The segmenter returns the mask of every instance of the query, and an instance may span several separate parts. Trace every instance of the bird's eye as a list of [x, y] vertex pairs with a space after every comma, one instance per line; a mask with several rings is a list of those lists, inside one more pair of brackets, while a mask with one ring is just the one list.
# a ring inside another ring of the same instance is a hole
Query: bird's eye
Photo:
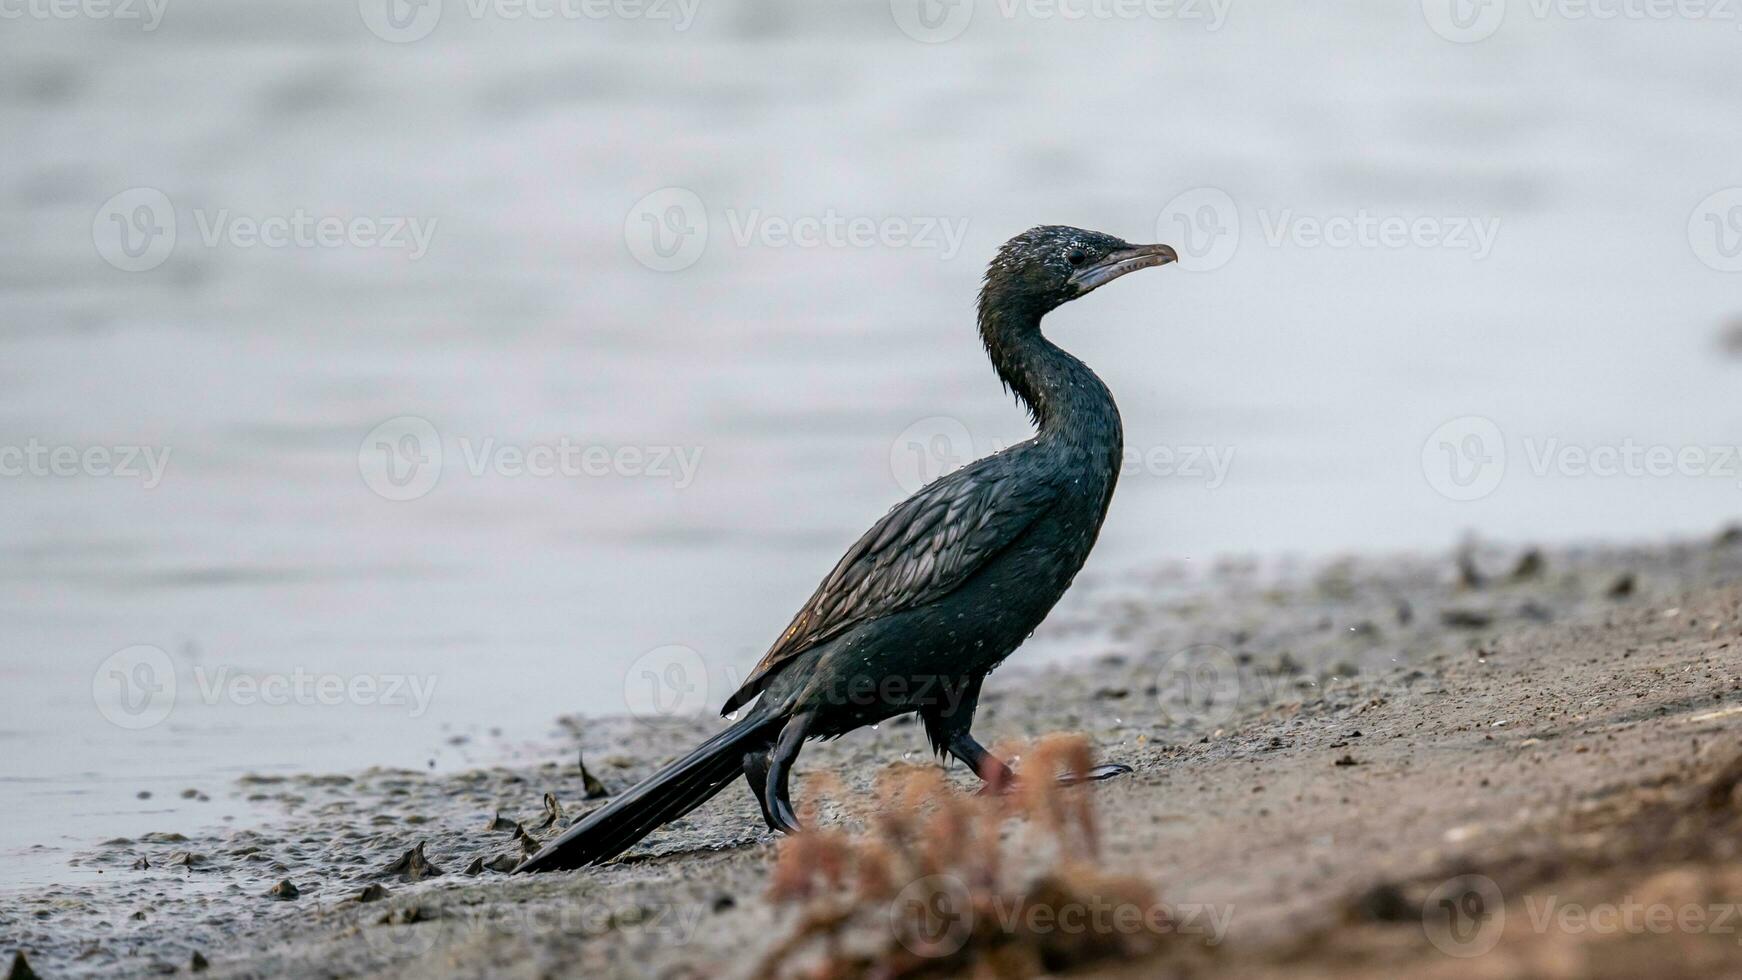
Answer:
[[1074, 249], [1066, 255], [1067, 262], [1073, 267], [1079, 267], [1086, 261], [1087, 257], [1085, 252], [1080, 249]]

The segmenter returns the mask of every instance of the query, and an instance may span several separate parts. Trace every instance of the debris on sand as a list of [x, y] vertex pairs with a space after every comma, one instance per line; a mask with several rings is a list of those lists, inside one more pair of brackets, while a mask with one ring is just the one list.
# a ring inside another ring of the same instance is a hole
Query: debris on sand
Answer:
[[440, 876], [445, 872], [429, 862], [424, 853], [425, 842], [420, 841], [417, 845], [382, 870], [381, 874], [399, 877], [402, 881], [415, 882], [430, 877]]
[[476, 858], [466, 867], [462, 873], [468, 876], [477, 876], [482, 874], [486, 871], [493, 871], [506, 874], [519, 864], [518, 859], [508, 854], [499, 854], [487, 860], [481, 856]]
[[274, 900], [287, 901], [294, 900], [300, 897], [300, 890], [288, 879], [282, 879], [267, 892], [266, 896]]
[[520, 824], [516, 821], [504, 817], [499, 810], [494, 815], [485, 828], [486, 831], [507, 831], [517, 834], [520, 829]]
[[1481, 610], [1462, 608], [1450, 608], [1441, 611], [1441, 623], [1449, 628], [1466, 629], [1483, 629], [1493, 625], [1494, 619], [1492, 614]]
[[513, 840], [520, 845], [523, 853], [528, 856], [535, 854], [539, 851], [542, 845], [538, 838], [533, 836], [523, 828], [518, 828]]
[[1457, 563], [1458, 583], [1461, 588], [1472, 590], [1480, 590], [1486, 585], [1486, 578], [1476, 563], [1474, 542], [1468, 542], [1459, 548], [1456, 559]]
[[208, 969], [209, 963], [202, 953], [196, 950], [191, 955], [188, 968], [190, 972], [198, 973], [203, 972]]
[[378, 883], [373, 883], [364, 887], [355, 898], [358, 903], [369, 903], [382, 900], [391, 893], [384, 886]]
[[1728, 527], [1718, 536], [1716, 543], [1719, 547], [1729, 547], [1742, 544], [1742, 524], [1736, 524]]
[[183, 867], [192, 869], [205, 862], [205, 855], [189, 851], [178, 851], [171, 854], [165, 863], [170, 866]]
[[146, 856], [142, 855], [132, 863], [131, 868], [134, 870], [147, 870], [152, 866]]
[[1544, 570], [1545, 564], [1544, 558], [1540, 549], [1533, 548], [1526, 551], [1519, 559], [1511, 573], [1510, 577], [1513, 582], [1521, 582], [1530, 581], [1540, 577]]
[[1722, 332], [1719, 339], [1719, 346], [1722, 353], [1731, 357], [1742, 357], [1742, 316], [1731, 322]]
[[408, 925], [431, 920], [437, 917], [422, 905], [414, 905], [403, 908], [392, 910], [384, 914], [377, 920], [376, 924], [383, 925]]
[[583, 755], [577, 757], [584, 790], [584, 799], [589, 800], [600, 799], [610, 796], [602, 782], [598, 779], [587, 769]]
[[38, 976], [32, 969], [27, 962], [23, 951], [15, 951], [8, 971], [6, 980], [39, 980]]
[[1612, 599], [1622, 599], [1630, 597], [1635, 593], [1637, 585], [1637, 578], [1633, 573], [1629, 572], [1621, 575], [1612, 583], [1606, 591], [1606, 595]]
[[1410, 901], [1401, 888], [1393, 882], [1385, 881], [1376, 884], [1359, 894], [1349, 903], [1346, 913], [1349, 920], [1392, 923], [1402, 923], [1421, 920], [1421, 903]]
[[544, 820], [533, 828], [543, 830], [556, 827], [563, 817], [563, 810], [553, 793], [547, 792], [544, 796]]
[[1334, 761], [1334, 766], [1343, 767], [1355, 766], [1359, 764], [1357, 760], [1352, 755], [1347, 753]]

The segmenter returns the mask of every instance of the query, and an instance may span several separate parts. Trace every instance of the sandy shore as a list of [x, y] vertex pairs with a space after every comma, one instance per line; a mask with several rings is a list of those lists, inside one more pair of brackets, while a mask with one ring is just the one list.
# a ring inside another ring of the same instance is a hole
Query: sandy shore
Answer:
[[[1648, 961], [1658, 976], [1729, 976], [1742, 964], [1742, 921], [1715, 919], [1742, 898], [1737, 736], [1742, 721], [1742, 534], [1715, 540], [1643, 547], [1477, 548], [1465, 557], [1359, 558], [1315, 566], [1231, 561], [1209, 570], [1166, 568], [1127, 580], [1090, 582], [1093, 613], [1063, 624], [1083, 655], [1072, 665], [1024, 669], [1021, 654], [989, 683], [981, 724], [991, 740], [1081, 731], [1103, 759], [1135, 766], [1135, 774], [1095, 787], [1108, 865], [1150, 881], [1173, 910], [1199, 909], [1216, 928], [1170, 941], [1150, 959], [1098, 967], [1128, 976], [1265, 974], [1628, 975]], [[567, 721], [574, 742], [545, 766], [436, 776], [398, 771], [243, 779], [231, 792], [277, 800], [282, 819], [217, 835], [164, 826], [93, 846], [74, 860], [103, 872], [100, 884], [12, 895], [0, 909], [8, 959], [18, 949], [42, 977], [139, 975], [204, 969], [213, 976], [749, 976], [760, 955], [791, 928], [791, 915], [766, 901], [774, 847], [746, 793], [736, 787], [610, 866], [585, 872], [510, 878], [499, 869], [591, 805], [577, 752], [607, 792], [617, 792], [716, 726], [714, 721]], [[872, 779], [889, 762], [927, 763], [924, 736], [914, 724], [894, 724], [805, 750], [795, 796], [815, 795], [818, 773], [838, 776], [847, 795], [869, 798]], [[1704, 924], [1602, 928], [1625, 900], [1675, 910], [1706, 909]], [[831, 804], [820, 822], [843, 819]]]

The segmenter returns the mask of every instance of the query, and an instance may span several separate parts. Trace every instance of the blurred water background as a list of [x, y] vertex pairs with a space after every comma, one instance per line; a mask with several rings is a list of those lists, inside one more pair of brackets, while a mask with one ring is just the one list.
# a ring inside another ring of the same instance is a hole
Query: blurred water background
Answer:
[[[971, 305], [985, 261], [1003, 239], [1035, 223], [1067, 223], [1194, 248], [1195, 266], [1134, 276], [1049, 318], [1049, 334], [1097, 368], [1119, 398], [1135, 458], [1085, 578], [1106, 583], [1144, 565], [1221, 557], [1445, 548], [1467, 530], [1519, 542], [1708, 533], [1741, 511], [1737, 473], [1597, 477], [1531, 465], [1545, 445], [1715, 447], [1742, 445], [1737, 362], [1719, 340], [1742, 313], [1733, 188], [1742, 184], [1742, 36], [1735, 21], [1544, 18], [1518, 3], [1485, 39], [1449, 40], [1432, 3], [1231, 4], [1219, 12], [1066, 17], [1032, 5], [910, 9], [888, 3], [700, 2], [684, 23], [620, 2], [604, 17], [514, 18], [509, 4], [406, 7], [391, 21], [369, 1], [168, 0], [154, 28], [117, 16], [56, 16], [18, 0], [0, 26], [0, 447], [150, 447], [169, 454], [160, 479], [27, 472], [0, 477], [1, 851], [20, 879], [74, 875], [65, 854], [100, 837], [173, 829], [237, 813], [232, 780], [241, 773], [471, 765], [537, 751], [558, 715], [635, 709], [636, 687], [696, 654], [708, 677], [681, 690], [686, 707], [717, 704], [856, 534], [934, 469], [1027, 436], [977, 348]], [[250, 245], [234, 223], [300, 216], [418, 222], [425, 244]], [[176, 697], [167, 718], [136, 728], [128, 689], [112, 655], [144, 644], [171, 659]], [[563, 443], [611, 452], [607, 472], [534, 477], [469, 457]], [[375, 691], [265, 705], [228, 685], [237, 677], [380, 682]], [[1437, 243], [1322, 245], [1312, 236], [1362, 219], [1427, 220]], [[782, 227], [876, 218], [876, 240], [783, 244]], [[439, 480], [409, 489], [370, 468], [428, 463], [430, 446], [403, 440], [431, 430], [441, 443]], [[141, 252], [149, 220], [166, 201], [177, 236], [167, 256]], [[1042, 630], [1032, 659], [1083, 652]], [[392, 679], [432, 685], [420, 701], [385, 696]], [[689, 454], [692, 474], [652, 465], [660, 451]], [[1504, 478], [1492, 477], [1493, 433], [1503, 438]]]

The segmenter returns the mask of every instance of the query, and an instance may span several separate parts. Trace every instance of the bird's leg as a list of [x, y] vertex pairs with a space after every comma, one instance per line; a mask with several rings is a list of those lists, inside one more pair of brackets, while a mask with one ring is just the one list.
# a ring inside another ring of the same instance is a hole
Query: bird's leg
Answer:
[[983, 781], [982, 792], [992, 794], [1001, 793], [1010, 787], [1014, 777], [1009, 767], [978, 742], [966, 731], [953, 736], [947, 744], [947, 751], [978, 775]]
[[[976, 772], [984, 782], [981, 792], [994, 794], [1006, 791], [1012, 784], [1014, 775], [1008, 766], [980, 744], [969, 733], [961, 732], [952, 737], [948, 744], [949, 753]], [[1061, 785], [1071, 785], [1091, 781], [1099, 781], [1134, 772], [1131, 767], [1119, 764], [1108, 764], [1094, 767], [1084, 774], [1064, 774], [1056, 777]]]
[[784, 725], [769, 756], [769, 766], [763, 791], [764, 811], [774, 829], [793, 834], [801, 829], [789, 798], [789, 776], [792, 763], [796, 760], [813, 718], [811, 714], [807, 712], [791, 716]]
[[769, 829], [779, 831], [781, 828], [770, 811], [766, 796], [767, 779], [769, 770], [769, 751], [764, 748], [744, 754], [743, 771], [753, 796], [762, 812], [763, 817]]

